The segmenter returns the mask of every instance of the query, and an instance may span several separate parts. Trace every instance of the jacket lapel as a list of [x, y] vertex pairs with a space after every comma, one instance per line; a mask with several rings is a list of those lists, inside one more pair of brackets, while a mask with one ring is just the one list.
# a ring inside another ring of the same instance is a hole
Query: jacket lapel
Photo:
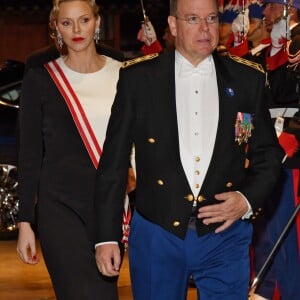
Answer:
[[[177, 174], [184, 174], [185, 180], [188, 186], [188, 182], [180, 158], [177, 117], [176, 104], [175, 74], [175, 73], [175, 51], [161, 55], [160, 59], [162, 63], [160, 64], [156, 74], [157, 78], [156, 82], [158, 87], [156, 90], [152, 99], [156, 105], [152, 106], [156, 108], [154, 113], [157, 117], [157, 125], [156, 129], [159, 133], [168, 152], [168, 156], [173, 164], [177, 167]], [[158, 104], [156, 99], [162, 99]]]

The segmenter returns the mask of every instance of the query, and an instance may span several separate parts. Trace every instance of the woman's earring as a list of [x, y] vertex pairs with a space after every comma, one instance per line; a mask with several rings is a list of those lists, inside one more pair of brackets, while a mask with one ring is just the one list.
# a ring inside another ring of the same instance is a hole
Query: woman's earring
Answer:
[[61, 33], [57, 31], [57, 42], [60, 48], [64, 47], [63, 46], [63, 42], [62, 35], [60, 34]]
[[98, 43], [100, 39], [100, 29], [98, 26], [95, 30], [94, 35], [94, 39], [96, 44], [98, 44]]

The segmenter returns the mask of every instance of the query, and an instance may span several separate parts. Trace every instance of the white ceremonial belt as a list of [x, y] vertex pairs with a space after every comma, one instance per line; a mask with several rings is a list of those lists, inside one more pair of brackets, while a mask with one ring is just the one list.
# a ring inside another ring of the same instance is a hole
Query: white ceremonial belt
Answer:
[[289, 117], [289, 118], [293, 117], [295, 113], [299, 110], [299, 108], [295, 108], [289, 107], [287, 108], [283, 107], [281, 108], [273, 108], [269, 109], [271, 116], [271, 118], [284, 117]]

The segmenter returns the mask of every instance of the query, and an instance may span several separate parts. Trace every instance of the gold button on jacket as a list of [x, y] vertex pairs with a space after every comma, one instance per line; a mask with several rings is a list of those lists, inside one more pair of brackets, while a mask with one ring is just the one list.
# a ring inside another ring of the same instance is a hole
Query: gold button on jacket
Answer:
[[227, 188], [229, 188], [233, 186], [233, 183], [231, 182], [227, 182], [226, 185]]
[[205, 199], [206, 198], [202, 195], [198, 196], [198, 199], [197, 199], [199, 203], [203, 202]]
[[174, 227], [178, 227], [180, 224], [180, 222], [178, 221], [174, 221], [173, 224]]
[[152, 144], [155, 143], [155, 139], [154, 138], [150, 138], [149, 137], [148, 142]]
[[194, 196], [192, 194], [188, 194], [188, 195], [184, 197], [186, 199], [190, 202], [194, 200]]

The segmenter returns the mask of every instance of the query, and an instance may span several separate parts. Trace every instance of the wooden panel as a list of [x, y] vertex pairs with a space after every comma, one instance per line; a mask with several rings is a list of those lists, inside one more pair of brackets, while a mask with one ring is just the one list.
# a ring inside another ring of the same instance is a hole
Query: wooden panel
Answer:
[[[16, 241], [12, 240], [13, 241], [0, 241], [0, 299], [11, 300], [55, 300], [55, 298], [49, 276], [44, 263], [39, 244], [38, 245], [38, 257], [40, 258], [40, 262], [36, 266], [27, 265], [21, 262], [16, 251]], [[128, 257], [126, 253], [123, 262], [118, 283], [119, 297], [120, 300], [133, 300], [129, 275]], [[187, 300], [197, 300], [197, 292], [195, 288], [189, 288]]]
[[13, 59], [25, 62], [27, 56], [32, 52], [32, 51], [47, 45], [49, 42], [47, 25], [43, 24], [3, 24], [0, 25], [1, 39], [1, 43], [4, 43], [0, 48], [0, 61], [8, 59]]
[[[42, 13], [37, 12], [32, 14], [8, 15], [7, 14], [1, 15], [0, 11], [0, 30], [1, 34], [0, 57], [0, 62], [1, 62], [7, 59], [13, 59], [25, 62], [28, 55], [33, 51], [52, 43], [52, 41], [49, 37], [48, 24], [48, 14], [44, 12]], [[115, 48], [120, 50], [121, 43], [120, 36], [120, 14], [104, 14], [102, 17], [102, 34], [103, 42]]]
[[121, 48], [121, 43], [120, 22], [120, 14], [114, 14], [116, 15], [110, 14], [104, 14], [106, 15], [101, 15], [101, 39], [105, 44], [109, 45], [114, 48], [120, 50]]

